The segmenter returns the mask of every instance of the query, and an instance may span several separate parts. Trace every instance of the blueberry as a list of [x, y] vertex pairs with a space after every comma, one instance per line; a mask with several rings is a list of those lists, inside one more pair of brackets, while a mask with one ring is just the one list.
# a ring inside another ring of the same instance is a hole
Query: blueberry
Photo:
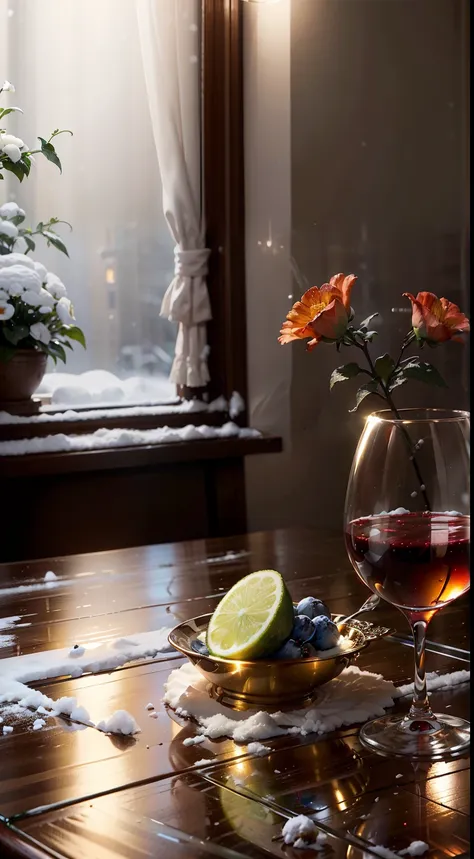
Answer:
[[315, 629], [312, 621], [307, 615], [297, 615], [294, 620], [292, 634], [292, 638], [299, 643], [304, 643], [310, 640], [314, 634]]
[[209, 656], [209, 651], [205, 643], [199, 640], [200, 639], [195, 639], [191, 644], [191, 649], [197, 653], [202, 656]]
[[302, 653], [301, 648], [293, 639], [289, 639], [286, 643], [282, 645], [278, 651], [274, 654], [274, 658], [279, 659], [292, 659], [301, 658]]
[[302, 654], [304, 658], [315, 657], [319, 656], [315, 648], [311, 642], [306, 642], [302, 647]]
[[312, 645], [319, 651], [326, 650], [334, 647], [338, 644], [340, 635], [336, 624], [330, 619], [324, 616], [320, 616], [313, 619], [313, 624], [315, 628], [314, 634], [311, 640]]
[[326, 605], [320, 600], [313, 597], [306, 597], [299, 602], [296, 609], [296, 615], [305, 615], [310, 618], [313, 619], [319, 616], [325, 616], [330, 619], [330, 612]]

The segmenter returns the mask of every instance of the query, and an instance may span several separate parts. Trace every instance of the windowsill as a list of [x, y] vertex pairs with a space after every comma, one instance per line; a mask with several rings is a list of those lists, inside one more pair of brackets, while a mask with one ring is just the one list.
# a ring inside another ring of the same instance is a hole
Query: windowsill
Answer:
[[0, 441], [35, 438], [62, 433], [73, 435], [93, 432], [99, 429], [135, 429], [142, 430], [162, 427], [179, 428], [188, 425], [206, 424], [210, 426], [219, 426], [230, 419], [227, 404], [219, 401], [209, 404], [196, 400], [181, 402], [177, 399], [175, 403], [131, 406], [117, 405], [97, 408], [85, 407], [70, 408], [50, 407], [42, 407], [39, 414], [30, 416], [15, 416], [0, 412]]
[[142, 445], [84, 451], [75, 451], [33, 454], [18, 456], [5, 456], [0, 458], [0, 475], [3, 479], [17, 477], [35, 477], [58, 474], [65, 475], [77, 472], [87, 472], [147, 468], [156, 466], [207, 460], [240, 458], [249, 455], [282, 452], [282, 439], [274, 436], [261, 436], [253, 438], [240, 438], [235, 436], [228, 438], [219, 438], [163, 443], [155, 445]]

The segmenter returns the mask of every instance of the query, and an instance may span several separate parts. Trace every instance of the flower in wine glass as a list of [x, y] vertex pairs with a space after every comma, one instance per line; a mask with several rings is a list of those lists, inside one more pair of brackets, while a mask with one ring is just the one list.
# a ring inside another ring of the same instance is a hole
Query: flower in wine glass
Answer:
[[310, 351], [321, 341], [337, 342], [344, 336], [349, 322], [353, 314], [350, 305], [351, 290], [357, 278], [353, 275], [346, 276], [341, 273], [332, 277], [329, 282], [319, 287], [313, 287], [306, 291], [300, 300], [294, 304], [281, 328], [279, 342], [284, 345], [294, 340], [310, 338], [306, 348]]
[[422, 291], [418, 293], [416, 298], [410, 293], [402, 293], [412, 302], [412, 327], [419, 342], [425, 340], [431, 344], [437, 344], [452, 339], [458, 339], [455, 335], [469, 331], [470, 327], [469, 321], [456, 304], [443, 297], [439, 299], [434, 293]]

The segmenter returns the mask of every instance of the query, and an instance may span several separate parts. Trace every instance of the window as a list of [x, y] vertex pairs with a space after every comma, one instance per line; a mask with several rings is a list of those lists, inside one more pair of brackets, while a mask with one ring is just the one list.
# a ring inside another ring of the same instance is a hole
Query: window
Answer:
[[[69, 258], [39, 239], [33, 255], [64, 281], [74, 305], [77, 320], [87, 336], [87, 351], [77, 345], [66, 366], [50, 367], [43, 386], [46, 391], [57, 380], [64, 392], [65, 373], [88, 374], [75, 380], [84, 389], [66, 397], [67, 404], [107, 401], [167, 400], [175, 396], [176, 387], [168, 379], [176, 342], [176, 325], [159, 316], [162, 297], [173, 276], [173, 241], [163, 214], [161, 182], [145, 86], [135, 4], [127, 0], [0, 0], [0, 73], [15, 84], [16, 94], [11, 103], [20, 105], [25, 114], [11, 114], [8, 129], [32, 146], [38, 134], [47, 136], [56, 128], [73, 130], [73, 138], [65, 134], [54, 141], [63, 166], [63, 173], [40, 158], [26, 183], [21, 184], [11, 175], [2, 184], [0, 203], [13, 199], [26, 211], [28, 227], [54, 216], [71, 224], [56, 227], [68, 249]], [[105, 374], [97, 370], [113, 374], [120, 382]]]

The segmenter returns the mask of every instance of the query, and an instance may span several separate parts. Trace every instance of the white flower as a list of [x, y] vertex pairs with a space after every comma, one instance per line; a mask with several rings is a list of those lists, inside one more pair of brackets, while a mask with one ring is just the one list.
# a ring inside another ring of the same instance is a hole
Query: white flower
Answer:
[[9, 221], [0, 219], [0, 234], [4, 235], [11, 238], [16, 238], [18, 235], [18, 229], [14, 224]]
[[61, 321], [65, 324], [71, 324], [75, 319], [73, 312], [72, 305], [69, 299], [65, 297], [61, 297], [58, 302], [56, 306], [56, 311]]
[[46, 278], [46, 289], [57, 299], [59, 299], [66, 295], [66, 288], [58, 276], [51, 272], [48, 272]]
[[20, 149], [25, 147], [24, 141], [22, 139], [10, 134], [0, 134], [0, 149], [4, 149], [6, 145], [13, 145]]
[[[21, 160], [21, 152], [19, 148], [14, 144], [8, 144], [2, 147], [2, 151], [6, 154], [13, 163], [16, 163]], [[0, 139], [0, 143], [2, 142]]]
[[41, 322], [33, 324], [30, 328], [30, 333], [33, 338], [46, 345], [51, 341], [51, 335], [46, 325]]
[[1, 88], [2, 91], [7, 92], [15, 92], [15, 88], [14, 85], [7, 80], [5, 80]]
[[27, 255], [16, 252], [10, 254], [0, 255], [0, 269], [11, 266], [21, 265], [29, 268], [35, 270], [35, 263], [33, 259]]
[[48, 306], [43, 306], [39, 307], [39, 312], [43, 314], [47, 314], [51, 312], [51, 308]]
[[42, 263], [34, 261], [34, 266], [35, 270], [38, 274], [43, 284], [46, 281], [47, 277], [47, 269]]
[[0, 268], [0, 289], [2, 289], [11, 295], [19, 295], [24, 292], [31, 291], [39, 293], [41, 286], [41, 281], [37, 273], [24, 265], [14, 265], [9, 267]]
[[33, 307], [39, 307], [43, 302], [42, 296], [37, 292], [31, 290], [27, 290], [21, 294], [21, 299], [24, 303], [29, 305]]
[[9, 294], [5, 291], [0, 289], [0, 301], [7, 301], [9, 298]]
[[41, 304], [48, 307], [52, 308], [55, 304], [55, 300], [51, 294], [45, 289], [42, 286], [39, 293], [39, 297], [41, 300]]
[[19, 215], [24, 216], [25, 214], [24, 210], [20, 208], [16, 202], [8, 202], [0, 206], [0, 218], [11, 219]]
[[9, 319], [14, 315], [15, 309], [11, 304], [3, 300], [0, 300], [0, 323]]

